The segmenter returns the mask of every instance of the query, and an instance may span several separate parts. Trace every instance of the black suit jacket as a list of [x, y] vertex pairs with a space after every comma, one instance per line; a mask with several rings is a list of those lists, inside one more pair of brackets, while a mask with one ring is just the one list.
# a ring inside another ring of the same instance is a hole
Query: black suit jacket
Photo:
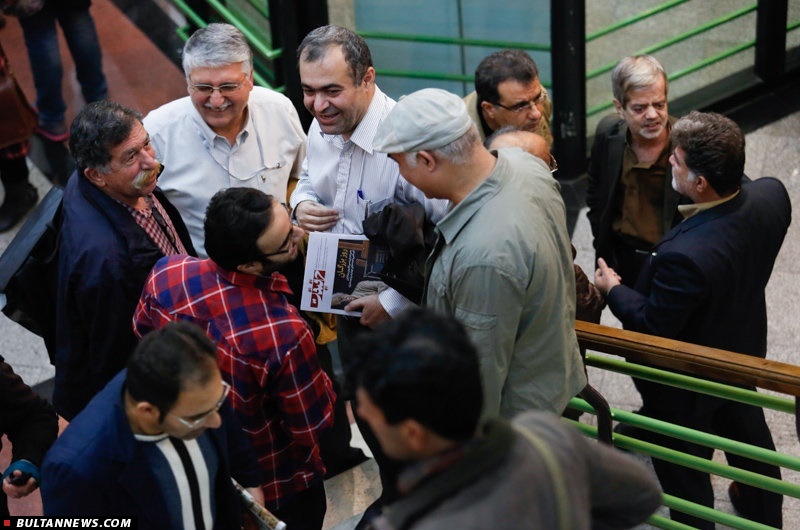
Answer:
[[767, 320], [765, 298], [765, 288], [791, 220], [791, 205], [785, 186], [775, 178], [763, 178], [744, 184], [738, 196], [716, 207], [700, 212], [675, 227], [657, 244], [641, 272], [635, 289], [621, 285], [613, 288], [607, 297], [608, 305], [626, 329], [761, 357], [766, 356]]
[[[614, 199], [618, 191], [622, 170], [627, 131], [627, 124], [616, 115], [609, 115], [601, 120], [596, 129], [588, 170], [588, 186], [586, 196], [587, 205], [589, 209], [587, 215], [591, 226], [596, 257], [602, 257], [608, 261], [611, 254], [612, 238], [612, 224], [615, 216], [614, 207]], [[671, 166], [667, 164], [664, 186], [664, 202], [662, 212], [662, 227], [665, 235], [679, 219], [675, 216], [680, 199], [680, 194], [673, 190], [671, 184]], [[674, 123], [675, 119], [671, 117], [669, 123]]]

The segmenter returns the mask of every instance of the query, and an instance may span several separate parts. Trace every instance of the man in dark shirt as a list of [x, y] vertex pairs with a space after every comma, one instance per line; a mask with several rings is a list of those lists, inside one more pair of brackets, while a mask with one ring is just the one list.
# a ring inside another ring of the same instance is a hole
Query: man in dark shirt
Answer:
[[649, 250], [674, 225], [679, 195], [670, 186], [672, 176], [668, 160], [670, 153], [669, 130], [674, 119], [669, 118], [667, 96], [668, 84], [665, 70], [654, 57], [647, 55], [624, 57], [612, 71], [612, 86], [617, 114], [606, 117], [597, 126], [589, 164], [587, 196], [588, 216], [594, 238], [593, 242], [597, 258], [602, 258], [619, 273], [625, 285], [633, 286]]

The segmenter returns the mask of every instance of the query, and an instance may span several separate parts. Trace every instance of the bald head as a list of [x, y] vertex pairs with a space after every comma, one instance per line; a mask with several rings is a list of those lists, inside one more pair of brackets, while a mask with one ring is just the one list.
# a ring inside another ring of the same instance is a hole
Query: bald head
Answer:
[[545, 139], [541, 135], [528, 131], [521, 130], [514, 128], [503, 128], [496, 131], [485, 142], [487, 149], [492, 150], [509, 147], [518, 147], [539, 158], [549, 164], [551, 159], [550, 154], [550, 150]]

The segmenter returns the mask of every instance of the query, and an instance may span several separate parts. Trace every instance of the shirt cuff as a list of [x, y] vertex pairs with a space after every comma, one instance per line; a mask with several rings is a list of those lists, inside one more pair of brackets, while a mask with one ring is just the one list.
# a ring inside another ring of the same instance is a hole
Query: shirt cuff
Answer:
[[395, 318], [403, 312], [411, 308], [416, 307], [416, 304], [392, 288], [388, 288], [379, 293], [379, 300], [385, 311], [393, 318]]

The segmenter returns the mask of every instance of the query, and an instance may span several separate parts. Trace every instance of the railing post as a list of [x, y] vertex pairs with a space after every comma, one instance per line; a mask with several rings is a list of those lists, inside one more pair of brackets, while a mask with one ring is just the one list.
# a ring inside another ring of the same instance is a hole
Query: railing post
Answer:
[[788, 6], [788, 0], [759, 0], [757, 9], [755, 63], [754, 68], [756, 75], [769, 84], [781, 79], [785, 69], [786, 51], [786, 33]]
[[299, 73], [297, 68], [296, 53], [297, 47], [308, 32], [315, 28], [328, 24], [328, 9], [326, 0], [269, 0], [270, 24], [273, 49], [283, 49], [281, 56], [275, 61], [275, 68], [278, 84], [285, 86], [285, 93], [292, 101], [298, 112], [304, 130], [308, 130], [312, 119], [308, 111], [304, 108]]
[[552, 96], [554, 107], [553, 131], [554, 137], [554, 147], [559, 165], [559, 171], [555, 174], [561, 180], [572, 180], [583, 174], [586, 169], [586, 76], [585, 27], [585, 0], [551, 0], [552, 78]]

